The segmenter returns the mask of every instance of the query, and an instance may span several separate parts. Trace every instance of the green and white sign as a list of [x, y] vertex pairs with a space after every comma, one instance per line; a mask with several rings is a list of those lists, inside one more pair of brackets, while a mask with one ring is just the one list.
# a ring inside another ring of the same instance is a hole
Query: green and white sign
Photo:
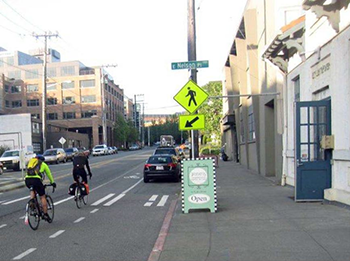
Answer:
[[216, 188], [215, 165], [214, 159], [208, 158], [204, 159], [194, 159], [196, 160], [187, 159], [182, 161], [182, 211], [188, 214], [190, 209], [209, 209], [213, 213], [215, 213], [217, 209]]
[[203, 60], [205, 61], [197, 61], [179, 62], [173, 62], [171, 65], [172, 70], [185, 69], [191, 69], [204, 68], [208, 68], [209, 66], [209, 61], [207, 60]]

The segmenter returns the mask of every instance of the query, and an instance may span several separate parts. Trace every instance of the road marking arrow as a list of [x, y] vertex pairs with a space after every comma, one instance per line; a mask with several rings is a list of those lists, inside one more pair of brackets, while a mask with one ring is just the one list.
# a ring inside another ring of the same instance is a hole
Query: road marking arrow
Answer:
[[190, 121], [187, 120], [185, 127], [188, 128], [193, 127], [193, 125], [198, 119], [199, 121], [199, 117], [197, 115], [195, 118]]

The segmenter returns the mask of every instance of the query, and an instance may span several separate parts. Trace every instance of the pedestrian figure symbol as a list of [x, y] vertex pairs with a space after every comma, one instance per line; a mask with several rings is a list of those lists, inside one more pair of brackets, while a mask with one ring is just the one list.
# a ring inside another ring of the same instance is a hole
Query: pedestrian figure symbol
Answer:
[[188, 86], [188, 93], [185, 97], [191, 96], [190, 97], [189, 101], [188, 106], [191, 106], [191, 102], [193, 101], [194, 105], [197, 106], [197, 103], [195, 99], [196, 93], [195, 91], [191, 90], [190, 86], [189, 88]]

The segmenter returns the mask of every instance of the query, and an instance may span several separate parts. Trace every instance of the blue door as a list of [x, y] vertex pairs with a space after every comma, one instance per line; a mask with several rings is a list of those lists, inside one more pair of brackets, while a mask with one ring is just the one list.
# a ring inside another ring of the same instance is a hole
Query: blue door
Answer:
[[296, 173], [295, 201], [321, 201], [324, 197], [324, 189], [331, 187], [331, 163], [332, 151], [321, 149], [320, 142], [323, 135], [331, 135], [331, 105], [330, 100], [323, 100], [321, 101], [299, 102], [296, 103]]

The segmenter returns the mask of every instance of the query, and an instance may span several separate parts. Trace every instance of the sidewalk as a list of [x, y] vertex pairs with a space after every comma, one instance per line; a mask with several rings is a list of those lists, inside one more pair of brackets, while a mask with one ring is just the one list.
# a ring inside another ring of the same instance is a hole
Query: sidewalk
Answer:
[[181, 200], [178, 201], [170, 226], [163, 250], [160, 254], [159, 261], [227, 261], [237, 260], [248, 261], [252, 260], [273, 261], [303, 261], [350, 260], [350, 210], [325, 202], [309, 203], [297, 203], [293, 202], [294, 188], [275, 185], [274, 182], [250, 171], [236, 163], [219, 161], [220, 167], [216, 169], [217, 177], [217, 191], [218, 209], [217, 213], [211, 213], [207, 210], [191, 212], [184, 215], [181, 210]]
[[0, 174], [0, 192], [3, 192], [12, 190], [18, 188], [24, 187], [25, 185], [24, 180], [23, 182], [22, 174], [21, 172], [5, 171], [4, 172], [1, 176]]

